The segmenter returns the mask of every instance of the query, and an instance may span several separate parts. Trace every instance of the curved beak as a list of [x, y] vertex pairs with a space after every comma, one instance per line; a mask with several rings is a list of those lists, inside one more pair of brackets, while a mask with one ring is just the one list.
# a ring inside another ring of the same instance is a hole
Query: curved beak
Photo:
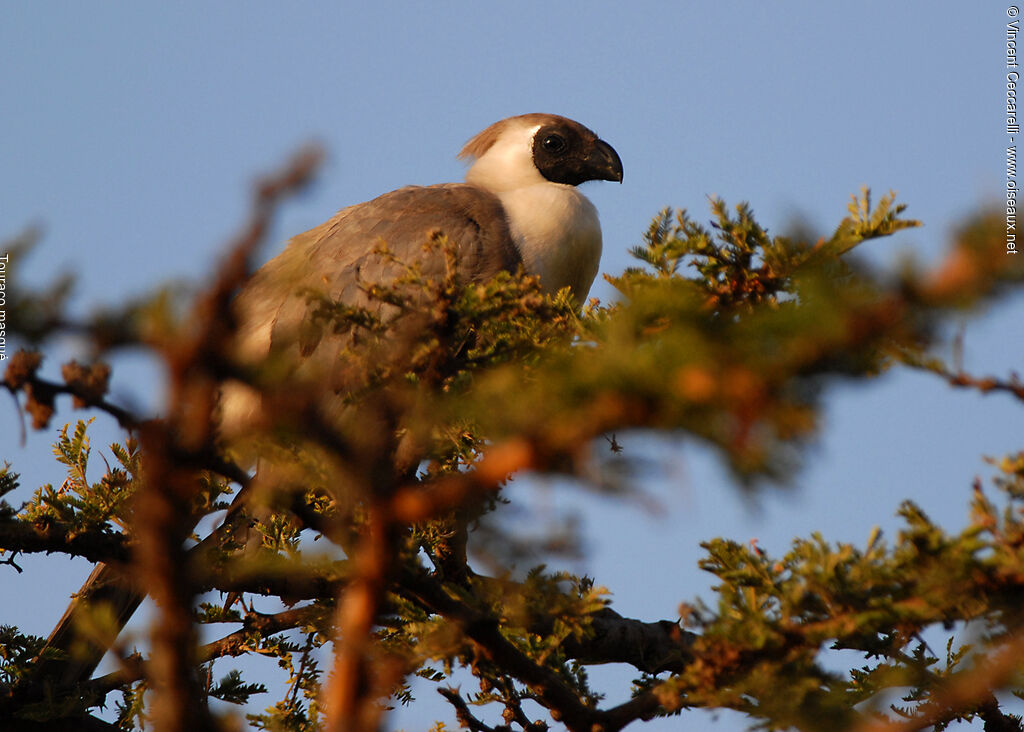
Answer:
[[587, 164], [591, 171], [593, 180], [607, 180], [621, 183], [623, 179], [623, 169], [620, 157], [611, 145], [598, 138], [594, 143], [593, 150], [587, 158]]

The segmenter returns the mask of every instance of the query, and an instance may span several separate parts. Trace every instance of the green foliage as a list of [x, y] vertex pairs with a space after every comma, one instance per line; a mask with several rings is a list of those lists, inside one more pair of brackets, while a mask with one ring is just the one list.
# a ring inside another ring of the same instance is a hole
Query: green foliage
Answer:
[[136, 684], [128, 685], [121, 690], [121, 700], [116, 702], [117, 718], [117, 725], [123, 729], [145, 729], [145, 697], [146, 685], [143, 681]]
[[[40, 354], [24, 354], [4, 382], [45, 423], [60, 392], [107, 413], [132, 428], [97, 481], [86, 420], [63, 427], [53, 451], [65, 475], [59, 489], [44, 485], [18, 512], [0, 503], [0, 549], [87, 553], [124, 566], [138, 587], [157, 594], [164, 621], [153, 636], [178, 628], [181, 648], [157, 647], [196, 671], [183, 685], [206, 716], [210, 698], [243, 705], [271, 693], [274, 701], [246, 719], [257, 730], [324, 729], [331, 701], [366, 729], [377, 729], [386, 705], [415, 704], [409, 678], [427, 679], [452, 704], [461, 726], [471, 729], [548, 729], [538, 709], [569, 730], [617, 730], [634, 721], [699, 707], [739, 709], [760, 729], [843, 730], [892, 714], [939, 728], [976, 717], [1017, 730], [992, 697], [1002, 689], [1021, 693], [1024, 559], [1024, 452], [998, 461], [999, 506], [976, 485], [965, 530], [950, 534], [909, 502], [899, 509], [905, 527], [889, 543], [877, 530], [860, 546], [832, 543], [819, 534], [796, 540], [782, 557], [723, 538], [707, 542], [701, 567], [716, 577], [714, 607], [695, 601], [681, 606], [679, 621], [621, 618], [596, 582], [542, 565], [520, 572], [522, 540], [489, 519], [508, 510], [507, 480], [528, 470], [633, 491], [638, 476], [626, 471], [612, 479], [597, 452], [608, 435], [635, 429], [668, 431], [712, 446], [746, 488], [790, 478], [817, 435], [823, 395], [837, 380], [866, 379], [897, 364], [929, 370], [957, 385], [1024, 395], [1017, 379], [979, 381], [934, 359], [929, 351], [943, 317], [1021, 282], [1024, 269], [998, 253], [998, 227], [982, 216], [959, 233], [950, 257], [931, 271], [908, 266], [895, 278], [877, 276], [851, 258], [855, 245], [916, 226], [890, 192], [874, 205], [866, 188], [828, 238], [775, 235], [758, 222], [751, 207], [712, 200], [708, 225], [668, 208], [658, 214], [633, 253], [639, 264], [610, 279], [622, 299], [579, 309], [568, 292], [544, 295], [536, 278], [505, 273], [482, 285], [459, 280], [457, 247], [439, 235], [425, 245], [446, 263], [440, 277], [379, 251], [401, 274], [392, 283], [363, 282], [360, 307], [309, 289], [297, 293], [309, 305], [307, 323], [263, 364], [240, 363], [232, 351], [229, 273], [185, 315], [165, 292], [87, 327], [99, 352], [115, 343], [142, 343], [165, 359], [174, 396], [163, 421], [142, 421], [103, 402], [107, 370], [68, 364], [62, 385], [39, 379]], [[121, 728], [141, 727], [168, 683], [159, 664], [119, 647], [121, 674], [54, 690], [31, 673], [60, 654], [11, 628], [0, 631], [0, 712], [76, 720], [115, 690]], [[216, 395], [228, 380], [259, 392], [268, 415], [234, 443], [214, 444]], [[42, 344], [63, 320], [64, 286], [47, 295], [11, 297], [26, 315], [24, 338]], [[611, 707], [586, 673], [593, 663], [627, 663], [640, 671], [631, 700]], [[274, 659], [287, 680], [265, 686], [222, 664], [245, 653]], [[322, 370], [288, 361], [326, 338], [339, 356]], [[114, 611], [102, 604], [83, 618], [112, 636], [120, 629]], [[256, 478], [224, 456], [259, 454]], [[0, 497], [18, 489], [17, 474], [0, 470]], [[484, 725], [477, 709], [500, 709], [504, 727]], [[471, 549], [485, 548], [493, 576], [483, 575]], [[480, 689], [450, 688], [469, 673]], [[195, 627], [218, 640], [197, 644]]]
[[87, 475], [91, 450], [87, 429], [94, 419], [79, 420], [69, 436], [69, 424], [62, 428], [52, 450], [58, 461], [66, 467], [66, 477], [59, 490], [47, 485], [36, 491], [33, 497], [21, 511], [22, 519], [33, 522], [54, 521], [86, 529], [98, 529], [112, 522], [123, 530], [127, 524], [128, 502], [133, 493], [140, 471], [138, 440], [128, 435], [124, 445], [113, 444], [109, 447], [120, 468], [112, 468], [108, 465], [100, 481], [91, 484]]
[[9, 463], [5, 463], [2, 469], [0, 467], [0, 520], [11, 518], [16, 513], [4, 497], [13, 492], [19, 488], [19, 475], [11, 470]]
[[221, 678], [218, 683], [209, 689], [209, 696], [229, 703], [240, 705], [247, 703], [252, 695], [266, 693], [267, 689], [264, 685], [259, 683], [251, 684], [243, 682], [241, 672], [237, 670], [231, 670], [228, 674]]
[[247, 719], [254, 728], [274, 731], [307, 732], [319, 729], [322, 722], [319, 700], [321, 688], [320, 682], [322, 671], [314, 654], [315, 650], [323, 645], [324, 639], [311, 632], [302, 646], [280, 641], [271, 648], [265, 647], [263, 653], [271, 652], [278, 657], [278, 665], [289, 674], [288, 690], [284, 698], [266, 709], [263, 714], [247, 714]]
[[19, 475], [11, 471], [9, 463], [5, 463], [3, 468], [0, 471], [0, 497], [4, 496], [16, 490], [19, 486]]
[[903, 229], [920, 226], [919, 221], [900, 218], [907, 207], [904, 203], [895, 205], [895, 193], [891, 191], [882, 197], [877, 206], [872, 207], [870, 190], [866, 187], [862, 187], [860, 197], [852, 196], [848, 208], [850, 215], [842, 221], [830, 240], [825, 245], [833, 254], [840, 255], [862, 242], [873, 238], [891, 235]]
[[20, 633], [13, 626], [0, 625], [0, 685], [8, 687], [15, 685], [22, 677], [31, 660], [37, 657], [44, 647], [44, 639], [34, 636], [28, 636]]
[[[831, 545], [817, 533], [809, 540], [796, 539], [786, 555], [775, 559], [759, 548], [719, 539], [703, 545], [709, 554], [700, 566], [720, 579], [717, 610], [695, 607], [688, 611], [691, 626], [701, 634], [694, 646], [700, 662], [654, 691], [700, 706], [731, 706], [759, 719], [764, 729], [841, 729], [849, 724], [853, 705], [877, 698], [886, 690], [910, 688], [897, 712], [909, 717], [942, 701], [947, 688], [966, 675], [985, 651], [1015, 637], [1020, 620], [1020, 586], [1013, 577], [1019, 576], [1024, 542], [1024, 503], [1018, 493], [1024, 474], [1018, 471], [1024, 454], [1006, 459], [1004, 474], [995, 482], [1007, 500], [1002, 512], [976, 486], [968, 528], [953, 536], [947, 533], [910, 502], [899, 509], [906, 525], [890, 548], [876, 531], [863, 549], [847, 544]], [[826, 648], [858, 651], [872, 663], [851, 670], [848, 677], [828, 670], [820, 653]], [[978, 642], [959, 644], [952, 634], [946, 640], [944, 658], [934, 654], [921, 636], [951, 627], [964, 622]], [[947, 720], [970, 719], [984, 704], [960, 709]], [[1017, 694], [1024, 686], [1019, 676], [1010, 688]], [[781, 682], [788, 689], [786, 696], [777, 694]]]
[[798, 447], [815, 438], [821, 386], [832, 375], [865, 376], [881, 370], [894, 348], [917, 350], [928, 333], [925, 314], [911, 313], [886, 290], [830, 253], [848, 247], [853, 230], [862, 240], [917, 223], [896, 218], [901, 210], [888, 195], [865, 223], [847, 219], [832, 239], [814, 245], [768, 234], [744, 203], [733, 216], [722, 200], [711, 201], [714, 218], [710, 229], [695, 222], [684, 212], [661, 212], [633, 254], [648, 267], [628, 269], [622, 276], [609, 279], [624, 296], [623, 302], [589, 309], [577, 327], [575, 346], [545, 347], [544, 358], [530, 368], [499, 369], [474, 382], [471, 400], [451, 399], [451, 407], [429, 403], [430, 416], [443, 409], [452, 421], [469, 410], [488, 436], [535, 434], [534, 440], [563, 448], [584, 438], [578, 425], [632, 425], [683, 430], [715, 445], [745, 481], [761, 476], [786, 477], [798, 464]]

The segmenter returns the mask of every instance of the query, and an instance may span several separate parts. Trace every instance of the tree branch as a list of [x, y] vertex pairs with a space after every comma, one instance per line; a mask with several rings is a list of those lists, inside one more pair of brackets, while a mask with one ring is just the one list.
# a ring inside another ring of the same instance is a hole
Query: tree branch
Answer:
[[[253, 632], [264, 638], [299, 627], [322, 616], [323, 612], [314, 606], [304, 606], [286, 610], [276, 614], [248, 613], [242, 620], [243, 627], [219, 639], [198, 647], [197, 658], [201, 664], [226, 656], [238, 656], [251, 651], [250, 642]], [[151, 665], [151, 660], [133, 656], [122, 660], [122, 668], [91, 680], [85, 684], [85, 689], [102, 697], [114, 690], [145, 678], [148, 674], [147, 668]]]
[[24, 553], [58, 553], [86, 558], [93, 562], [127, 562], [130, 557], [129, 545], [123, 534], [99, 530], [85, 530], [57, 522], [30, 522], [18, 519], [0, 518], [0, 549]]
[[400, 578], [401, 584], [430, 610], [460, 623], [466, 636], [472, 640], [486, 657], [506, 672], [525, 683], [543, 704], [551, 710], [553, 717], [564, 724], [572, 732], [592, 732], [595, 728], [607, 732], [615, 732], [633, 720], [618, 714], [609, 716], [603, 711], [590, 707], [580, 699], [576, 691], [569, 686], [551, 669], [537, 663], [505, 638], [500, 629], [498, 620], [485, 614], [454, 598], [438, 586], [421, 576], [405, 570]]
[[[647, 622], [623, 617], [610, 608], [603, 608], [589, 617], [593, 636], [580, 639], [570, 636], [563, 643], [563, 649], [568, 657], [585, 664], [627, 663], [644, 672], [655, 673], [666, 671], [680, 672], [692, 658], [690, 650], [696, 635], [681, 628], [678, 623], [666, 620]], [[549, 622], [546, 618], [530, 629], [534, 632], [545, 633]]]
[[961, 371], [955, 373], [946, 370], [935, 371], [946, 380], [951, 386], [965, 388], [974, 388], [984, 394], [995, 391], [1008, 393], [1024, 402], [1024, 384], [1016, 374], [1012, 374], [1008, 380], [1001, 380], [994, 377], [974, 377]]
[[38, 353], [19, 350], [10, 360], [1, 385], [17, 399], [18, 391], [24, 391], [27, 396], [26, 408], [33, 416], [33, 428], [43, 429], [53, 414], [53, 399], [60, 394], [72, 395], [76, 407], [95, 408], [112, 416], [126, 430], [135, 430], [145, 421], [131, 412], [104, 399], [102, 395], [105, 385], [100, 390], [79, 375], [81, 368], [69, 371], [70, 365], [64, 369], [69, 377], [67, 383], [59, 383], [40, 378], [36, 374], [42, 359]]
[[[192, 515], [191, 501], [198, 488], [197, 470], [212, 468], [245, 485], [249, 476], [223, 461], [214, 453], [211, 416], [217, 393], [216, 379], [210, 376], [207, 364], [215, 364], [232, 321], [229, 302], [248, 273], [250, 257], [267, 230], [274, 207], [280, 197], [308, 181], [320, 158], [319, 150], [310, 149], [297, 156], [282, 172], [259, 183], [249, 224], [236, 240], [210, 292], [197, 300], [189, 329], [152, 345], [163, 354], [171, 373], [171, 412], [165, 421], [144, 421], [98, 399], [78, 372], [72, 373], [72, 384], [59, 385], [35, 379], [40, 358], [23, 352], [10, 363], [4, 378], [8, 390], [26, 389], [35, 424], [44, 425], [52, 414], [54, 394], [68, 392], [111, 413], [128, 428], [139, 429], [144, 451], [146, 479], [136, 501], [138, 543], [133, 554], [146, 590], [156, 599], [160, 618], [153, 632], [154, 718], [158, 726], [174, 729], [188, 726], [198, 730], [208, 727], [211, 719], [199, 705], [191, 674], [195, 639], [191, 621], [192, 585], [183, 544], [198, 518]], [[122, 629], [144, 596], [124, 578], [114, 577], [109, 589], [118, 599], [117, 628]], [[49, 647], [67, 652], [75, 635], [71, 621], [82, 601], [76, 598], [50, 637]], [[106, 649], [95, 648], [89, 659], [65, 663], [61, 678], [78, 684], [88, 678]], [[90, 584], [108, 578], [109, 566], [99, 565], [83, 589], [82, 596], [89, 596]]]
[[456, 718], [460, 725], [471, 732], [496, 732], [495, 729], [485, 724], [474, 716], [469, 710], [468, 706], [459, 693], [457, 689], [449, 687], [437, 688], [438, 693], [442, 695], [455, 708]]
[[992, 691], [1006, 685], [1019, 673], [1024, 652], [1024, 632], [1019, 632], [997, 647], [988, 649], [975, 667], [958, 674], [943, 687], [936, 691], [914, 716], [908, 719], [881, 720], [867, 719], [852, 732], [915, 732], [950, 720], [979, 706], [984, 708], [979, 714], [987, 716], [985, 729], [1013, 729], [1007, 726], [999, 727], [1010, 723], [998, 709], [991, 709]]

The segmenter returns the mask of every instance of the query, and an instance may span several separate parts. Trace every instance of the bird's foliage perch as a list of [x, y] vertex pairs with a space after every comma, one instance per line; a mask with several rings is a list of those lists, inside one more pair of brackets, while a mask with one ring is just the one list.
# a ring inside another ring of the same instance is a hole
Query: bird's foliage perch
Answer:
[[[19, 572], [25, 554], [87, 558], [106, 579], [75, 598], [67, 626], [46, 640], [0, 624], [0, 720], [4, 729], [378, 730], [393, 705], [416, 705], [432, 684], [465, 730], [609, 732], [699, 707], [738, 709], [762, 730], [911, 730], [982, 718], [986, 729], [1021, 730], [1021, 722], [1000, 708], [1007, 692], [1021, 693], [1024, 642], [1024, 451], [1001, 458], [993, 485], [964, 486], [966, 519], [959, 532], [941, 528], [910, 502], [898, 506], [904, 529], [851, 546], [814, 533], [777, 557], [726, 537], [705, 543], [701, 567], [715, 577], [715, 600], [696, 600], [697, 588], [679, 586], [679, 618], [627, 618], [617, 612], [600, 580], [559, 570], [559, 550], [575, 547], [570, 531], [524, 538], [502, 525], [518, 474], [565, 475], [596, 489], [640, 490], [629, 470], [613, 469], [618, 435], [631, 430], [668, 431], [716, 451], [745, 491], [790, 480], [820, 428], [821, 401], [836, 382], [870, 380], [885, 368], [934, 371], [938, 398], [945, 385], [1001, 391], [1024, 401], [1017, 377], [979, 379], [935, 359], [933, 346], [949, 315], [1021, 286], [1024, 268], [1000, 246], [998, 221], [985, 213], [966, 223], [944, 261], [879, 275], [856, 259], [856, 246], [916, 225], [891, 193], [874, 203], [864, 189], [830, 236], [779, 236], [758, 221], [751, 206], [712, 199], [709, 219], [684, 210], [659, 212], [633, 253], [637, 265], [610, 279], [620, 297], [579, 309], [568, 291], [546, 296], [534, 278], [504, 274], [485, 284], [466, 285], [455, 276], [457, 251], [442, 235], [424, 243], [450, 259], [445, 276], [430, 278], [411, 264], [397, 281], [361, 283], [372, 307], [355, 307], [309, 292], [309, 328], [351, 335], [338, 360], [336, 388], [344, 407], [326, 409], [321, 386], [270, 357], [260, 366], [238, 362], [228, 346], [236, 326], [229, 303], [245, 279], [274, 203], [312, 175], [316, 158], [307, 154], [260, 186], [253, 222], [233, 246], [217, 276], [187, 297], [170, 290], [88, 320], [69, 307], [67, 282], [38, 292], [8, 290], [7, 328], [25, 348], [8, 360], [2, 383], [36, 428], [61, 422], [49, 485], [23, 486], [16, 449], [0, 457], [0, 571]], [[168, 402], [159, 419], [133, 413], [106, 396], [123, 349], [146, 351], [166, 366]], [[218, 395], [229, 380], [261, 394], [267, 415], [228, 441], [217, 434]], [[89, 347], [53, 381], [39, 370], [68, 332]], [[632, 688], [593, 688], [587, 668], [609, 662], [635, 670]], [[154, 624], [125, 631], [135, 594], [155, 599]], [[91, 442], [95, 420], [119, 426], [124, 436], [109, 448]], [[116, 663], [99, 676], [89, 655], [108, 650]], [[278, 671], [262, 676], [243, 657], [267, 659]], [[262, 466], [253, 478], [245, 457], [255, 450]]]

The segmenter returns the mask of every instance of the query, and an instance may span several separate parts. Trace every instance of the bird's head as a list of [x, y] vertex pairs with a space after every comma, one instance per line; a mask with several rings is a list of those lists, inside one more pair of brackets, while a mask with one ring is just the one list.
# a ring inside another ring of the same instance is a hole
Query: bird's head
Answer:
[[468, 182], [496, 192], [546, 182], [575, 186], [590, 180], [623, 181], [622, 163], [615, 150], [593, 132], [577, 122], [557, 115], [535, 113], [508, 118], [491, 125], [468, 141], [458, 157], [474, 161], [465, 177]]

